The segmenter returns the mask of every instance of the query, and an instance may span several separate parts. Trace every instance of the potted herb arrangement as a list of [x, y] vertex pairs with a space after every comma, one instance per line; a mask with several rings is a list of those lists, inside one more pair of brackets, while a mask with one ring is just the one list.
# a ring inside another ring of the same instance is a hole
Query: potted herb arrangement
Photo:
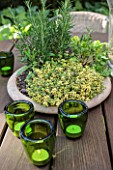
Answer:
[[[14, 100], [19, 98], [23, 98], [32, 101], [37, 111], [47, 113], [57, 113], [57, 109], [59, 104], [65, 100], [70, 99], [74, 99], [81, 100], [87, 103], [90, 108], [102, 102], [109, 94], [111, 89], [111, 85], [110, 80], [108, 77], [110, 74], [110, 70], [106, 62], [109, 60], [107, 53], [107, 46], [98, 40], [93, 42], [92, 38], [90, 30], [80, 38], [76, 36], [72, 37], [70, 31], [73, 26], [70, 13], [71, 9], [71, 4], [70, 0], [66, 0], [61, 3], [61, 7], [53, 13], [53, 17], [51, 18], [51, 13], [46, 7], [46, 0], [41, 0], [42, 7], [41, 10], [38, 10], [36, 15], [32, 14], [30, 2], [25, 2], [28, 8], [29, 14], [27, 17], [29, 23], [29, 29], [26, 34], [26, 32], [22, 32], [20, 26], [16, 23], [16, 29], [18, 30], [20, 39], [17, 45], [21, 55], [20, 56], [21, 62], [25, 62], [25, 66], [18, 71], [9, 79], [8, 86], [8, 93]], [[24, 90], [20, 86], [21, 76], [25, 77], [24, 78]], [[18, 95], [14, 94], [14, 91], [18, 91]], [[16, 82], [11, 86], [10, 82]]]

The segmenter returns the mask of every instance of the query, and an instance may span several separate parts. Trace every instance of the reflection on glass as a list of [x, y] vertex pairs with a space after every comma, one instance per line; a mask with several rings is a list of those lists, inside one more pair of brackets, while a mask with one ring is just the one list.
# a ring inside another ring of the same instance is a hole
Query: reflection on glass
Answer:
[[59, 105], [58, 110], [58, 114], [61, 126], [64, 133], [67, 137], [75, 139], [73, 138], [76, 138], [81, 137], [83, 134], [85, 129], [88, 116], [88, 109], [87, 105], [83, 102], [78, 100], [67, 100], [65, 101]]
[[52, 158], [55, 141], [55, 131], [53, 126], [51, 122], [47, 120], [41, 119], [36, 119], [29, 121], [24, 124], [21, 128], [20, 133], [21, 140], [27, 155], [30, 161], [35, 165], [39, 166], [43, 166], [50, 162], [50, 161]]
[[14, 61], [14, 56], [12, 52], [7, 52], [1, 51], [0, 54], [0, 74], [5, 77], [8, 76], [9, 76], [13, 73]]
[[34, 118], [34, 113], [35, 115], [34, 108], [34, 107], [32, 103], [28, 101], [24, 100], [17, 100], [15, 101], [14, 101], [6, 105], [4, 109], [6, 120], [9, 127], [12, 131], [14, 135], [15, 136], [19, 138], [19, 132], [21, 127], [25, 122]]

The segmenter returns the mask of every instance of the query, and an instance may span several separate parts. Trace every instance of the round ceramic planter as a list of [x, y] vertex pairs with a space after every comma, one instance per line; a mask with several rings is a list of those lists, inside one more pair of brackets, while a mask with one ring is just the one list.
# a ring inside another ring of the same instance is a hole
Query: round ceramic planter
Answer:
[[[58, 108], [56, 107], [45, 107], [35, 102], [30, 98], [22, 94], [18, 89], [16, 83], [16, 78], [18, 71], [19, 71], [23, 68], [20, 68], [20, 69], [13, 73], [13, 74], [9, 79], [7, 85], [7, 90], [10, 97], [14, 100], [21, 100], [19, 99], [27, 100], [31, 101], [33, 103], [35, 110], [41, 113], [54, 114], [58, 114]], [[86, 103], [89, 109], [94, 107], [98, 105], [106, 99], [109, 95], [111, 91], [111, 81], [109, 77], [107, 77], [104, 81], [103, 83], [106, 88], [105, 89], [103, 92], [87, 102]]]

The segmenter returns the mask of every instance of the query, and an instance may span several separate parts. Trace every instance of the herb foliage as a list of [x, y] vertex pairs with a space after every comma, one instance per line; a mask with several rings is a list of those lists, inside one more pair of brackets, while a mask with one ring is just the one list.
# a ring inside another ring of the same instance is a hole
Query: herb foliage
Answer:
[[17, 47], [22, 55], [20, 57], [22, 62], [25, 62], [28, 66], [32, 66], [41, 67], [46, 61], [51, 60], [51, 57], [54, 57], [54, 59], [58, 59], [58, 52], [62, 56], [65, 51], [69, 46], [71, 38], [70, 32], [69, 31], [71, 27], [71, 19], [70, 15], [71, 5], [70, 0], [65, 0], [65, 2], [62, 2], [61, 7], [59, 10], [55, 11], [53, 19], [49, 18], [50, 11], [46, 9], [46, 0], [41, 0], [42, 8], [42, 9], [38, 11], [36, 16], [34, 16], [31, 10], [31, 4], [28, 0], [26, 3], [27, 9], [28, 7], [29, 14], [27, 18], [26, 18], [29, 24], [30, 22], [30, 27], [28, 31], [29, 32], [22, 32], [21, 24], [20, 26], [17, 21], [16, 23], [15, 21], [16, 28], [18, 31], [20, 38], [20, 43], [18, 43]]
[[111, 71], [107, 63], [107, 62], [109, 59], [108, 54], [108, 50], [107, 43], [102, 43], [98, 40], [94, 41], [92, 39], [91, 31], [87, 31], [89, 32], [87, 34], [83, 34], [81, 38], [79, 40], [79, 37], [75, 36], [72, 39], [70, 46], [72, 50], [73, 54], [73, 59], [75, 59], [81, 63], [82, 63], [83, 67], [85, 67], [87, 65], [94, 69], [98, 72], [103, 76], [105, 77], [109, 76]]

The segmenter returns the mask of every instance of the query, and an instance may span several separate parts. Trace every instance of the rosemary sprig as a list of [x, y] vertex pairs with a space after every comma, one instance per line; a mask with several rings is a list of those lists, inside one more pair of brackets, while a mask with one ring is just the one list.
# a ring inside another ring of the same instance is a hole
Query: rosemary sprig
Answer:
[[70, 43], [71, 37], [70, 32], [71, 24], [71, 20], [70, 13], [71, 5], [70, 0], [64, 0], [66, 1], [61, 3], [61, 8], [58, 10], [54, 12], [54, 17], [53, 15], [54, 20], [49, 18], [50, 14], [50, 9], [49, 11], [46, 7], [46, 1], [48, 0], [41, 0], [42, 8], [42, 9], [37, 11], [37, 15], [34, 15], [31, 9], [31, 5], [30, 1], [27, 1], [26, 4], [28, 11], [27, 22], [30, 23], [30, 27], [28, 31], [26, 32], [22, 32], [20, 27], [16, 22], [16, 29], [17, 27], [19, 34], [20, 32], [20, 43], [16, 45], [22, 55], [20, 57], [22, 62], [24, 62], [28, 65], [32, 65], [38, 67], [38, 68], [42, 66], [46, 61], [50, 61], [52, 59], [50, 58], [58, 59], [58, 54], [64, 55], [63, 54], [68, 47]]

